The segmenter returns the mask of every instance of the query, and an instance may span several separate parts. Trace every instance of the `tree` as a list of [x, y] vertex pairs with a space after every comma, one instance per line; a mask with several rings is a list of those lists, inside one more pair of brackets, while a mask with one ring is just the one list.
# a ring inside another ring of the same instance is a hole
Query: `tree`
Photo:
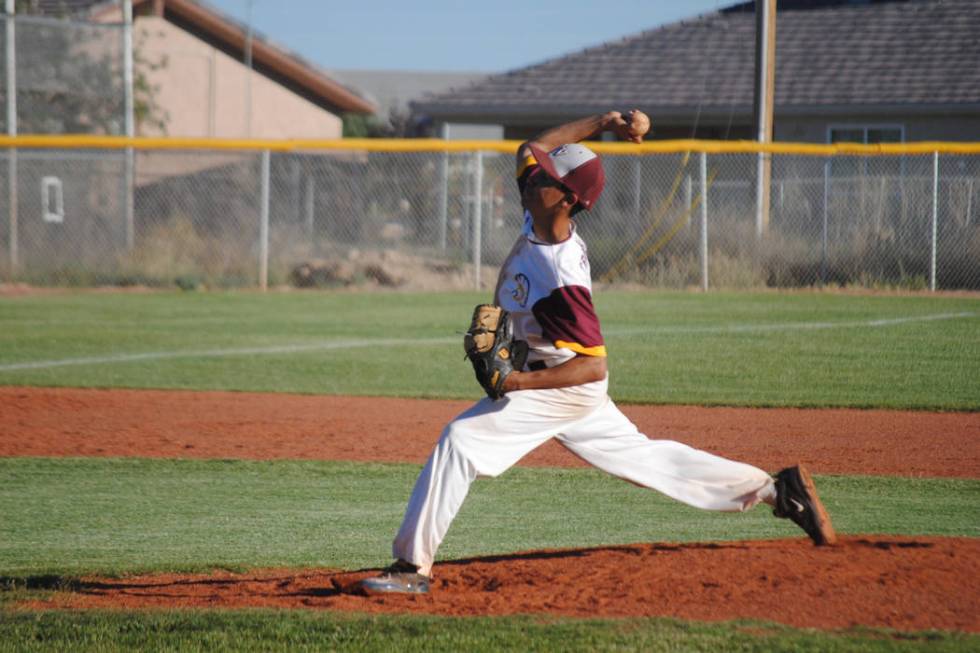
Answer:
[[[39, 19], [31, 15], [41, 13], [29, 0], [19, 0], [17, 9], [20, 15], [29, 17], [17, 21], [17, 96], [18, 132], [50, 134], [69, 133], [123, 134], [125, 126], [125, 90], [124, 86], [122, 37], [120, 26], [52, 19], [48, 10], [48, 18]], [[148, 73], [167, 65], [166, 60], [150, 61], [141, 54], [137, 45], [134, 54], [134, 117], [138, 125], [151, 125], [165, 131], [168, 117], [157, 102], [157, 88], [149, 82]], [[6, 82], [0, 90], [4, 103], [8, 91]]]
[[409, 111], [391, 108], [386, 122], [377, 116], [349, 113], [343, 114], [343, 138], [408, 138], [431, 137], [431, 125], [426, 122], [418, 121]]

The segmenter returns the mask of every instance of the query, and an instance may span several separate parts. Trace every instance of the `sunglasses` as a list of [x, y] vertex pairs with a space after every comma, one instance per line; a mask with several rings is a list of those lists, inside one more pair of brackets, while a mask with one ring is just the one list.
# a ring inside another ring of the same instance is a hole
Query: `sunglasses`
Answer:
[[557, 180], [548, 175], [544, 170], [539, 168], [528, 178], [528, 185], [532, 187], [546, 188], [547, 187], [554, 187], [569, 194], [571, 191]]

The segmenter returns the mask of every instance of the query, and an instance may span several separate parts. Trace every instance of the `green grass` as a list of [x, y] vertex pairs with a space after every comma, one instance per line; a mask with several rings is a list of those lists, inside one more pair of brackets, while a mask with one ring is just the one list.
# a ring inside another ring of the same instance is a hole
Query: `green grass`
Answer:
[[653, 653], [681, 651], [784, 652], [905, 652], [926, 651], [955, 652], [975, 650], [980, 646], [980, 636], [937, 632], [907, 633], [868, 629], [821, 632], [756, 622], [697, 623], [667, 619], [579, 620], [525, 617], [479, 618], [453, 618], [422, 616], [372, 616], [300, 611], [253, 610], [249, 611], [88, 612], [0, 613], [0, 651], [163, 651], [257, 651], [280, 650], [407, 651], [645, 651]]
[[[139, 571], [190, 571], [214, 568], [295, 567], [312, 566], [349, 569], [387, 565], [391, 543], [419, 468], [415, 465], [301, 461], [234, 461], [0, 458], [0, 505], [5, 506], [0, 528], [0, 576], [25, 578], [48, 575], [121, 574]], [[441, 560], [543, 548], [583, 547], [649, 541], [690, 541], [804, 537], [788, 520], [775, 520], [764, 506], [741, 515], [699, 511], [591, 469], [544, 469], [514, 468], [498, 479], [477, 481], [440, 551]], [[980, 536], [980, 480], [819, 477], [819, 488], [840, 532]]]
[[[9, 602], [80, 575], [279, 566], [378, 567], [389, 561], [389, 547], [419, 466], [351, 463], [0, 458], [0, 588], [0, 650], [444, 650], [963, 651], [980, 649], [976, 635], [852, 630], [832, 633], [745, 622], [706, 624], [659, 619], [573, 620], [519, 617], [490, 619], [347, 615], [302, 611], [16, 612]], [[487, 294], [311, 293], [239, 293], [69, 294], [0, 298], [0, 385], [169, 388], [463, 398], [480, 396], [459, 344], [473, 304], [487, 300]], [[980, 300], [968, 297], [858, 296], [805, 293], [615, 293], [598, 293], [597, 304], [610, 354], [612, 396], [623, 402], [766, 406], [838, 406], [980, 410]], [[445, 559], [545, 548], [601, 546], [644, 541], [698, 541], [803, 536], [762, 506], [741, 516], [698, 511], [592, 470], [518, 469], [475, 485], [439, 554]], [[818, 477], [822, 495], [841, 533], [980, 536], [980, 480]]]
[[[459, 398], [477, 398], [480, 392], [462, 355], [460, 331], [465, 328], [473, 304], [488, 299], [486, 294], [329, 293], [307, 292], [261, 294], [239, 293], [61, 294], [0, 299], [0, 385], [172, 388]], [[980, 410], [976, 370], [980, 368], [980, 300], [966, 297], [858, 296], [825, 294], [599, 292], [596, 301], [610, 353], [612, 397], [628, 402], [768, 406], [840, 406]], [[915, 320], [876, 324], [874, 320]]]

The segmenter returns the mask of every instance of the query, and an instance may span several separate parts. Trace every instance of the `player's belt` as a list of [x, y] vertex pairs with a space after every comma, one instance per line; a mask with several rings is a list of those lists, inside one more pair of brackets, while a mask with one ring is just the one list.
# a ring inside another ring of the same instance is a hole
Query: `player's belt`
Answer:
[[528, 367], [530, 371], [537, 371], [542, 370], [548, 368], [544, 361], [534, 361], [536, 362], [528, 363]]

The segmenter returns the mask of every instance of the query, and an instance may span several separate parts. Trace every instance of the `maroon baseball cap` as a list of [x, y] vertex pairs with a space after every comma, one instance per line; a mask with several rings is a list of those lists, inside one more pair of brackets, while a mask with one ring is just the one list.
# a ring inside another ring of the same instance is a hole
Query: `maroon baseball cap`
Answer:
[[588, 148], [578, 143], [562, 145], [548, 152], [529, 143], [530, 150], [540, 167], [551, 177], [576, 194], [581, 204], [586, 210], [590, 209], [603, 191], [605, 178], [602, 163], [598, 156]]

